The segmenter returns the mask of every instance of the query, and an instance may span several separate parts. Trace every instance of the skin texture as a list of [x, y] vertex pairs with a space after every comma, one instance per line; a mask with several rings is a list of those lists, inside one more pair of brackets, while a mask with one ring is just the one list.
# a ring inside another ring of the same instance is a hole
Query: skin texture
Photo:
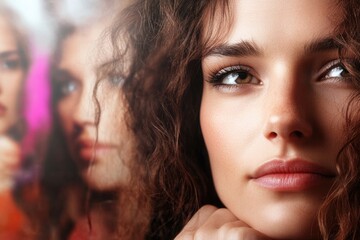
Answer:
[[[108, 77], [102, 80], [98, 86], [97, 95], [101, 110], [101, 115], [98, 127], [98, 137], [96, 145], [95, 105], [93, 91], [97, 80], [96, 69], [99, 63], [107, 60], [106, 56], [110, 56], [109, 45], [99, 45], [99, 38], [105, 27], [105, 23], [103, 22], [76, 31], [64, 40], [62, 46], [62, 55], [57, 67], [57, 78], [62, 96], [59, 101], [57, 108], [70, 152], [78, 165], [82, 176], [87, 183], [92, 189], [99, 190], [112, 190], [127, 182], [128, 172], [124, 164], [128, 151], [130, 143], [123, 121], [124, 108], [122, 103], [123, 101], [121, 91], [121, 79]], [[101, 55], [97, 50], [101, 50]]]
[[9, 24], [6, 19], [0, 16], [0, 31], [1, 35], [0, 40], [0, 133], [4, 133], [15, 124], [19, 117], [19, 95], [21, 91], [22, 84], [25, 77], [25, 71], [21, 64], [21, 58], [20, 60], [19, 50], [17, 46], [17, 40], [15, 35]]
[[[246, 239], [257, 239], [257, 231], [273, 239], [313, 239], [318, 237], [316, 214], [333, 181], [336, 171], [336, 156], [343, 143], [344, 109], [352, 92], [352, 87], [346, 77], [346, 71], [338, 63], [338, 53], [336, 48], [314, 49], [308, 47], [313, 43], [332, 36], [335, 27], [341, 17], [341, 13], [332, 0], [305, 1], [265, 0], [241, 0], [232, 2], [231, 10], [234, 17], [230, 32], [219, 44], [238, 44], [247, 41], [258, 48], [258, 53], [241, 51], [231, 55], [219, 54], [219, 49], [215, 49], [203, 58], [202, 64], [204, 77], [204, 84], [200, 115], [201, 128], [209, 155], [212, 173], [217, 192], [224, 205], [233, 216], [227, 220], [224, 214], [209, 217], [208, 221], [217, 221], [216, 231], [220, 231], [218, 227], [237, 220], [242, 221], [243, 227], [254, 229], [253, 235], [247, 235]], [[312, 164], [327, 170], [327, 177], [316, 176], [303, 184], [284, 185], [278, 182], [296, 182], [294, 175], [288, 174], [285, 180], [273, 177], [271, 186], [265, 184], [257, 179], [257, 172], [261, 166], [274, 160], [280, 162], [299, 161]], [[196, 229], [203, 231], [207, 221], [200, 221], [191, 236], [196, 236]], [[211, 80], [213, 75], [219, 76], [215, 82]], [[230, 239], [244, 239], [237, 236]], [[242, 77], [237, 79], [239, 72]], [[232, 226], [226, 231], [232, 231]], [[229, 72], [234, 73], [232, 78]]]

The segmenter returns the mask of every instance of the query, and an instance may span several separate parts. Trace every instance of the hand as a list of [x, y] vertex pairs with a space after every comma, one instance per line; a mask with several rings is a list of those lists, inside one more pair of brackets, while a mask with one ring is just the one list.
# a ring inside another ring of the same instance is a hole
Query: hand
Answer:
[[19, 167], [21, 156], [20, 148], [18, 144], [13, 140], [7, 136], [2, 135], [1, 137], [0, 135], [0, 190], [3, 190], [11, 188], [13, 183], [15, 173]]
[[205, 205], [195, 214], [178, 235], [174, 240], [190, 240], [194, 239], [199, 240], [261, 240], [270, 239], [253, 229], [248, 225], [233, 215], [228, 209], [224, 208], [219, 209], [213, 206], [209, 205]]

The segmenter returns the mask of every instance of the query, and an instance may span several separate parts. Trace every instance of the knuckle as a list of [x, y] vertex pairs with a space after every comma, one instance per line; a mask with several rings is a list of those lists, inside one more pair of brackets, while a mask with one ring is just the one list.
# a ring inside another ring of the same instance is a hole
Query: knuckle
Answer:
[[214, 212], [218, 209], [214, 206], [212, 205], [206, 205], [202, 206], [199, 210], [199, 211], [204, 212]]
[[206, 240], [210, 238], [209, 233], [207, 231], [200, 229], [199, 230], [195, 232], [194, 237], [193, 239], [196, 240]]
[[226, 215], [230, 213], [228, 209], [224, 208], [220, 208], [216, 210], [215, 214], [220, 215]]

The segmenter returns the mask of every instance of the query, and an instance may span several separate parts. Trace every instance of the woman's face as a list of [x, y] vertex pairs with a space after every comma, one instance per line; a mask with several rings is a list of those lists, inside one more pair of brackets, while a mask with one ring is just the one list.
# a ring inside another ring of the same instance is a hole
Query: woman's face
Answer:
[[23, 65], [19, 51], [15, 34], [8, 22], [5, 18], [0, 16], [0, 134], [2, 134], [9, 130], [16, 122], [19, 117], [19, 102], [22, 85], [26, 72]]
[[[121, 91], [121, 79], [115, 78], [110, 78], [102, 80], [97, 89], [97, 98], [99, 102], [101, 110], [101, 115], [98, 130], [98, 139], [96, 138], [97, 134], [97, 128], [95, 122], [96, 111], [93, 91], [97, 80], [96, 69], [99, 63], [108, 60], [107, 56], [111, 56], [110, 50], [110, 45], [99, 45], [101, 40], [100, 35], [105, 28], [104, 24], [94, 24], [90, 28], [77, 30], [63, 41], [61, 58], [57, 66], [55, 81], [58, 81], [59, 89], [61, 96], [58, 102], [57, 108], [61, 123], [65, 133], [68, 147], [80, 170], [83, 177], [90, 187], [97, 190], [112, 190], [124, 184], [128, 175], [127, 169], [124, 165], [129, 152], [130, 139], [127, 133], [123, 119], [124, 115], [123, 98]], [[100, 48], [101, 56], [99, 53]]]
[[280, 239], [306, 239], [313, 238], [317, 232], [316, 214], [336, 175], [336, 156], [343, 142], [344, 111], [353, 89], [347, 77], [347, 72], [340, 63], [337, 48], [333, 41], [335, 25], [340, 21], [341, 12], [332, 0], [303, 0], [299, 1], [271, 0], [240, 0], [233, 2], [232, 12], [234, 19], [230, 33], [204, 57], [202, 63], [204, 83], [200, 115], [201, 128], [208, 152], [216, 190], [224, 205], [238, 217], [255, 229], [273, 238]]

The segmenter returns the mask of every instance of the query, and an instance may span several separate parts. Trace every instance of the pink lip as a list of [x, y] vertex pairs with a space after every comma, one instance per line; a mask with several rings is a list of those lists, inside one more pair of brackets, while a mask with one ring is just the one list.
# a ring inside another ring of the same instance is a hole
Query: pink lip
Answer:
[[76, 146], [76, 150], [78, 151], [81, 158], [84, 162], [88, 162], [92, 161], [96, 162], [96, 157], [100, 155], [102, 152], [107, 151], [116, 147], [115, 145], [104, 143], [98, 142], [96, 143], [95, 141], [86, 139], [82, 139], [77, 142]]
[[273, 160], [262, 165], [257, 169], [251, 178], [253, 181], [262, 187], [272, 190], [277, 191], [299, 191], [309, 189], [319, 185], [325, 184], [329, 184], [329, 180], [331, 181], [336, 175], [330, 170], [315, 164], [299, 159], [291, 159], [287, 160]]
[[7, 109], [4, 105], [0, 103], [0, 117], [5, 115], [6, 111], [7, 111]]

